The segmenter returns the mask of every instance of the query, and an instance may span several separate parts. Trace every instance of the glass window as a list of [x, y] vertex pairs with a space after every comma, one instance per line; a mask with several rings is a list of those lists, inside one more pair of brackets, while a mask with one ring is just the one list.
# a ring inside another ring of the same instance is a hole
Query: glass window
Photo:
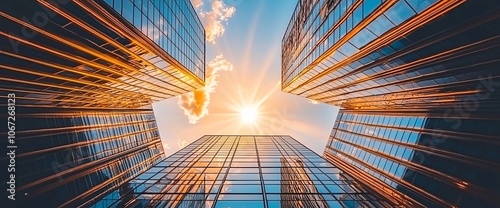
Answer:
[[408, 143], [412, 144], [416, 144], [417, 141], [419, 136], [419, 133], [413, 132], [411, 132], [408, 140]]
[[363, 13], [362, 6], [358, 6], [354, 11], [352, 15], [353, 21], [353, 27], [355, 27], [363, 18]]
[[281, 201], [268, 201], [268, 208], [281, 208]]
[[398, 165], [397, 167], [394, 175], [397, 177], [402, 177], [406, 168], [406, 167], [402, 165]]
[[351, 14], [346, 20], [347, 28], [347, 32], [351, 31], [351, 30], [353, 27], [353, 17]]
[[423, 128], [423, 124], [426, 122], [424, 122], [426, 119], [422, 117], [417, 117], [415, 123], [415, 127], [419, 128]]
[[[263, 201], [239, 201], [245, 199], [251, 200], [254, 198], [258, 197], [262, 198], [261, 195], [243, 195], [229, 194], [219, 195], [219, 202], [218, 200], [215, 206], [217, 208], [238, 207], [249, 207], [247, 208], [256, 207], [264, 207]], [[237, 201], [225, 201], [226, 199], [229, 200], [239, 200]], [[223, 196], [226, 198], [221, 198]]]
[[408, 118], [410, 117], [402, 117], [401, 120], [401, 122], [399, 126], [402, 127], [407, 127], [410, 119]]
[[134, 8], [132, 2], [129, 0], [123, 0], [123, 13], [122, 13], [126, 20], [132, 23], [134, 22], [133, 17], [133, 10]]
[[377, 159], [379, 162], [377, 166], [379, 169], [383, 169], [383, 168], [386, 164], [387, 163], [387, 159], [379, 157]]
[[228, 174], [227, 176], [227, 180], [258, 180], [260, 179], [258, 174], [243, 174], [237, 173], [239, 174]]
[[247, 184], [241, 185], [229, 184], [227, 184], [223, 186], [221, 193], [262, 193], [261, 185], [251, 185]]
[[381, 35], [393, 27], [394, 27], [394, 25], [385, 15], [381, 15], [366, 27], [376, 35], [376, 36], [380, 36]]
[[379, 1], [381, 0], [365, 0], [367, 1], [363, 1], [363, 9], [364, 17], [368, 16], [369, 14], [375, 10], [375, 8], [379, 6], [381, 2]]
[[370, 153], [366, 153], [368, 157], [365, 161], [367, 161], [369, 164], [374, 165], [375, 159], [376, 156]]
[[379, 150], [380, 146], [381, 146], [381, 142], [379, 141], [374, 141], [374, 150]]
[[148, 33], [147, 34], [148, 30], [147, 32], [148, 24], [147, 24], [148, 22], [146, 16], [143, 14], [141, 14], [141, 21], [142, 25], [141, 23], [140, 28], [142, 32], [142, 33], [147, 35]]
[[385, 146], [383, 152], [387, 154], [390, 154], [390, 151], [392, 147], [392, 144], [385, 143]]
[[113, 6], [113, 0], [105, 0], [105, 1], [108, 5]]
[[266, 194], [267, 193], [281, 193], [281, 185], [265, 185]]
[[346, 56], [338, 51], [336, 51], [333, 56], [333, 57], [335, 60], [340, 62], [341, 61], [345, 59], [346, 57]]
[[407, 0], [407, 1], [414, 10], [418, 13], [422, 12], [423, 11], [429, 7], [437, 1], [435, 0]]
[[390, 133], [388, 139], [392, 140], [396, 140], [399, 138], [396, 137], [397, 131], [398, 130], [390, 130]]
[[341, 38], [345, 35], [347, 31], [346, 30], [347, 26], [346, 28], [346, 22], [344, 21], [339, 27], [339, 29], [338, 27], [340, 33], [339, 36]]
[[403, 154], [406, 148], [401, 146], [398, 148], [397, 149], [397, 150], [395, 154], [393, 155], [398, 158], [402, 158], [403, 156]]
[[402, 159], [407, 160], [409, 160], [412, 154], [413, 150], [411, 149], [406, 149], [403, 154], [403, 155]]
[[153, 19], [153, 14], [154, 16], [153, 12], [154, 8], [153, 8], [154, 6], [152, 2], [148, 0], [147, 3], [143, 2], [143, 4], [147, 4], [148, 8], [145, 12], [148, 16], [149, 18]]
[[336, 23], [339, 19], [340, 17], [340, 9], [338, 5], [334, 10], [333, 14], [334, 12], [334, 19]]
[[392, 156], [395, 156], [397, 152], [397, 151], [399, 148], [399, 146], [395, 145], [393, 145], [392, 149], [391, 149], [389, 154]]
[[343, 46], [338, 49], [341, 52], [345, 55], [348, 56], [350, 56], [359, 51], [358, 49], [357, 49], [348, 42], [346, 42]]
[[415, 13], [408, 5], [405, 1], [400, 1], [394, 5], [387, 11], [386, 10], [386, 15], [393, 23], [397, 25], [401, 24], [401, 23], [414, 15]]
[[116, 11], [121, 14], [122, 13], [121, 9], [122, 5], [122, 1], [115, 0], [114, 2], [114, 6], [113, 6]]

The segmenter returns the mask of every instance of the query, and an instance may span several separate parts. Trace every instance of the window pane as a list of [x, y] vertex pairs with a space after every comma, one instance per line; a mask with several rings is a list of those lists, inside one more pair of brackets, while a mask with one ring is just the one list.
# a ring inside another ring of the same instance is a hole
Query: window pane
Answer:
[[395, 24], [398, 25], [415, 14], [415, 13], [408, 5], [405, 1], [399, 1], [399, 2], [392, 6], [386, 13], [387, 17]]

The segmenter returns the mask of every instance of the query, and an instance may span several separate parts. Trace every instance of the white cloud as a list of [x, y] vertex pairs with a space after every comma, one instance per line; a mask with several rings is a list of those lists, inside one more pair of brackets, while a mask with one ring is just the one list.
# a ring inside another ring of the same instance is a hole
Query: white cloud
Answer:
[[192, 5], [196, 8], [194, 9], [197, 9], [203, 5], [203, 0], [191, 0]]
[[164, 149], [171, 149], [171, 148], [168, 143], [164, 142], [163, 141], [163, 145], [162, 143]]
[[188, 117], [189, 123], [194, 124], [198, 122], [198, 120], [208, 114], [208, 105], [210, 101], [210, 94], [215, 92], [215, 88], [217, 84], [216, 78], [218, 77], [220, 71], [232, 71], [233, 67], [231, 63], [224, 59], [223, 55], [219, 54], [216, 58], [211, 61], [208, 65], [207, 77], [205, 81], [205, 87], [185, 94], [180, 96], [178, 103], [179, 107], [184, 110], [184, 114]]
[[178, 147], [181, 149], [188, 145], [188, 142], [187, 141], [183, 139], [179, 139], [178, 142]]
[[312, 104], [316, 104], [314, 105], [319, 104], [319, 102], [315, 100], [308, 99], [308, 102]]
[[202, 8], [204, 4], [203, 0], [191, 0], [191, 2], [194, 6], [199, 14], [205, 28], [207, 41], [215, 45], [215, 39], [223, 35], [225, 30], [223, 23], [227, 23], [228, 19], [233, 16], [236, 10], [235, 7], [230, 7], [225, 5], [225, 3], [221, 0], [212, 0], [210, 7], [211, 7], [209, 11], [205, 12]]

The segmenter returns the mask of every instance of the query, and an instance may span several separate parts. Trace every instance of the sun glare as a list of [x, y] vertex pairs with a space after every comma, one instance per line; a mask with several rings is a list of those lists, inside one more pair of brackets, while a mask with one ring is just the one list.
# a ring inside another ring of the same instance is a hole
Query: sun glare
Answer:
[[241, 119], [246, 123], [254, 123], [257, 117], [257, 111], [255, 107], [245, 107], [240, 111]]

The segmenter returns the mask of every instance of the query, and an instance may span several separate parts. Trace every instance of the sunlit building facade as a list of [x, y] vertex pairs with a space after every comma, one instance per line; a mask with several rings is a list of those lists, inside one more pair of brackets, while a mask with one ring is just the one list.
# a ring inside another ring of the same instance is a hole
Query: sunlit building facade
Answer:
[[[126, 204], [133, 207], [137, 205], [152, 207], [174, 207], [178, 204], [190, 204], [190, 208], [209, 207], [221, 208], [232, 207], [244, 208], [265, 207], [271, 208], [288, 207], [395, 207], [394, 202], [385, 201], [360, 185], [353, 179], [345, 176], [333, 165], [289, 136], [248, 136], [207, 135], [195, 141], [162, 161], [130, 182], [129, 192], [125, 193], [110, 195], [95, 203], [90, 207], [114, 207], [119, 203]], [[356, 186], [356, 188], [345, 188], [349, 186]]]
[[[102, 1], [70, 1], [29, 0], [25, 1], [0, 1], [0, 96], [7, 101], [0, 104], [6, 110], [0, 114], [12, 117], [13, 128], [1, 127], [1, 135], [15, 135], [11, 143], [7, 139], [0, 141], [3, 146], [15, 149], [15, 167], [16, 187], [16, 201], [8, 200], [8, 207], [38, 207], [73, 207], [99, 199], [109, 194], [122, 194], [127, 192], [130, 180], [152, 167], [160, 159], [165, 159], [151, 104], [153, 102], [172, 97], [203, 87], [205, 78], [205, 31], [189, 0], [173, 1]], [[11, 158], [5, 154], [0, 157], [1, 164], [7, 164]]]
[[0, 90], [1, 94], [16, 93], [17, 106], [26, 106], [93, 107], [134, 108], [147, 105], [153, 102], [176, 96], [204, 86], [205, 68], [205, 34], [203, 26], [189, 0], [173, 1], [133, 1], [129, 0], [103, 1], [43, 1], [30, 0], [26, 1], [4, 1], [0, 9], [0, 21], [2, 25], [0, 32]]
[[[497, 43], [500, 30], [496, 29], [500, 19], [497, 15], [500, 6], [500, 2], [486, 0], [468, 1], [406, 0], [390, 1], [372, 0], [368, 1], [340, 0], [299, 0], [282, 42], [282, 90], [314, 100], [339, 106], [348, 109], [373, 110], [393, 110], [426, 112], [447, 110], [451, 107], [464, 105], [479, 113], [499, 113], [499, 88], [500, 77], [498, 53], [499, 47]], [[480, 107], [475, 106], [478, 102], [482, 103]]]
[[[160, 161], [154, 167], [146, 171], [112, 191], [102, 195], [99, 200], [83, 202], [82, 206], [99, 208], [104, 207], [165, 207], [188, 208], [197, 208], [206, 206], [205, 198], [206, 194], [205, 178], [205, 174], [201, 174], [197, 171], [193, 169], [179, 168], [173, 167], [164, 162]], [[168, 170], [179, 174], [165, 174]]]
[[500, 2], [484, 0], [469, 1], [405, 0], [388, 1], [374, 0], [299, 0], [282, 41], [282, 91], [342, 107], [323, 156], [363, 184], [372, 187], [385, 198], [408, 203], [412, 206], [437, 207], [492, 207], [500, 205], [498, 198], [500, 181], [496, 176], [500, 174], [499, 150], [500, 78], [499, 40]]
[[281, 158], [281, 192], [282, 196], [281, 201], [281, 207], [310, 207], [327, 208], [329, 207], [326, 202], [324, 198], [319, 193], [311, 178], [307, 174], [306, 167], [302, 161], [298, 159], [292, 160], [285, 158]]

